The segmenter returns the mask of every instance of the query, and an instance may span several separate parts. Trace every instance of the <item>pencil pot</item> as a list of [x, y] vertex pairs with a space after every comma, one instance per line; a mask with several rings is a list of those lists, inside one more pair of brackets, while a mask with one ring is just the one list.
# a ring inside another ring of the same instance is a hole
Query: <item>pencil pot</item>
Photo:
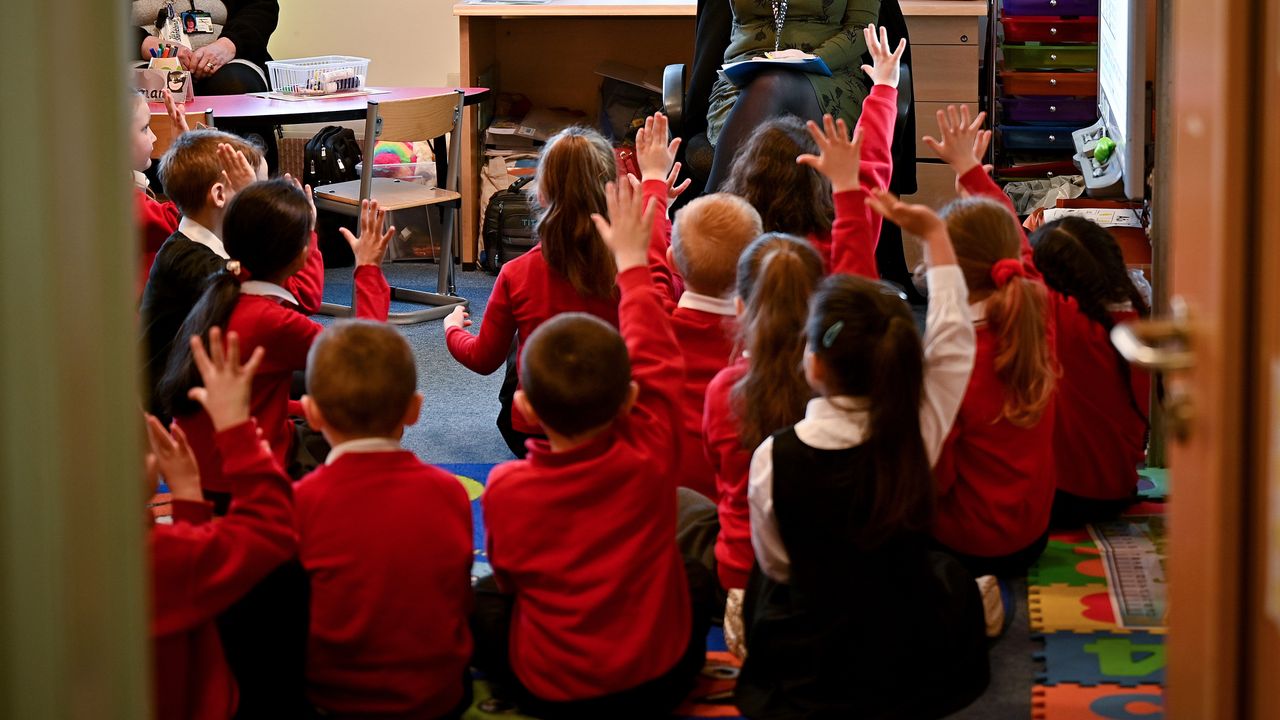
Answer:
[[187, 71], [161, 68], [139, 68], [134, 71], [134, 87], [148, 103], [164, 103], [163, 91], [168, 88], [176, 103], [187, 103], [194, 99], [191, 73]]
[[272, 91], [285, 94], [309, 96], [320, 96], [364, 89], [368, 71], [369, 59], [351, 56], [330, 55], [278, 61], [267, 61]]

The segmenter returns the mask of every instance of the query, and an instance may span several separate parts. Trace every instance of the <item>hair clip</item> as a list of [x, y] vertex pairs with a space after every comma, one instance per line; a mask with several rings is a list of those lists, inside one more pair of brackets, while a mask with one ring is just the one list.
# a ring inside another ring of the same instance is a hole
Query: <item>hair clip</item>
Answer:
[[230, 259], [226, 262], [225, 267], [226, 271], [235, 276], [239, 276], [241, 269], [241, 264], [238, 260]]
[[826, 331], [822, 338], [822, 344], [825, 349], [830, 349], [840, 334], [844, 327], [844, 322], [840, 320], [831, 325]]

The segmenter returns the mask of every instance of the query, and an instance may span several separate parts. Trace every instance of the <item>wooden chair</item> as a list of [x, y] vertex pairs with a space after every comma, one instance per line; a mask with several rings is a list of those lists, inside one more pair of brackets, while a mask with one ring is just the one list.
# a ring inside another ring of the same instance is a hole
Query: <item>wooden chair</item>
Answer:
[[[152, 113], [150, 117], [150, 126], [157, 139], [152, 150], [151, 158], [156, 161], [166, 152], [176, 137], [170, 119], [166, 113]], [[213, 109], [207, 109], [198, 113], [187, 114], [188, 126], [193, 129], [202, 127], [214, 128], [214, 122]]]
[[[458, 190], [460, 159], [463, 92], [459, 90], [425, 98], [368, 103], [364, 141], [365, 155], [360, 179], [313, 188], [317, 208], [353, 215], [358, 215], [362, 199], [375, 199], [386, 211], [440, 205], [443, 209], [442, 235], [436, 259], [439, 267], [436, 292], [391, 287], [392, 299], [432, 306], [426, 309], [389, 314], [388, 321], [395, 324], [408, 324], [443, 318], [457, 306], [467, 304], [467, 300], [456, 295], [453, 276], [456, 218], [462, 200]], [[435, 187], [389, 178], [373, 177], [372, 151], [379, 139], [393, 141], [434, 140], [438, 172]], [[352, 307], [325, 303], [319, 312], [339, 317], [352, 315]], [[448, 134], [447, 155], [440, 141]]]

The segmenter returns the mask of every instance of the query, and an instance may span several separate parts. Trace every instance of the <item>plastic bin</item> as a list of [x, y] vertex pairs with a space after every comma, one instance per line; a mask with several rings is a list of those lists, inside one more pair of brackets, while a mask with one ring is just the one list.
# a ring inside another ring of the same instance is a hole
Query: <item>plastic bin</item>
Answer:
[[1083, 127], [1095, 122], [1098, 115], [1096, 98], [1046, 97], [1044, 98], [1009, 98], [1001, 101], [1004, 121], [1010, 123], [1033, 123], [1058, 125], [1069, 124], [1078, 124]]
[[1097, 68], [1098, 51], [1096, 45], [1027, 45], [1007, 44], [1002, 47], [1005, 68], [1012, 70], [1032, 70], [1036, 69], [1053, 70], [1057, 69], [1078, 70], [1092, 70]]
[[1002, 20], [1004, 40], [1011, 43], [1037, 42], [1050, 43], [1096, 43], [1098, 39], [1098, 25], [1096, 17], [1069, 19], [1057, 17], [1007, 17]]
[[1003, 16], [1098, 16], [1099, 0], [1003, 0]]
[[367, 78], [369, 59], [351, 56], [330, 55], [277, 61], [267, 61], [272, 90], [279, 93], [312, 96], [320, 96], [363, 89]]
[[1096, 72], [1071, 72], [1000, 72], [1000, 79], [1003, 85], [1003, 94], [1011, 96], [1062, 96], [1097, 97], [1098, 76]]

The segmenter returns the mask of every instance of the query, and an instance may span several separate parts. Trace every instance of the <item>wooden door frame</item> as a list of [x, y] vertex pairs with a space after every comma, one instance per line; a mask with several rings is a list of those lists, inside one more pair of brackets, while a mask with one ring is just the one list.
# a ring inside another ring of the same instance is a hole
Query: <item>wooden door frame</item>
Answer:
[[1243, 613], [1244, 474], [1247, 443], [1246, 363], [1248, 248], [1253, 236], [1251, 168], [1255, 162], [1253, 106], [1257, 100], [1249, 69], [1254, 67], [1255, 39], [1248, 26], [1261, 0], [1170, 0], [1169, 49], [1170, 110], [1170, 153], [1158, 159], [1167, 169], [1163, 202], [1168, 202], [1171, 291], [1189, 299], [1197, 367], [1170, 381], [1173, 390], [1182, 382], [1195, 403], [1189, 444], [1169, 447], [1174, 497], [1170, 505], [1168, 717], [1175, 720], [1240, 717]]

